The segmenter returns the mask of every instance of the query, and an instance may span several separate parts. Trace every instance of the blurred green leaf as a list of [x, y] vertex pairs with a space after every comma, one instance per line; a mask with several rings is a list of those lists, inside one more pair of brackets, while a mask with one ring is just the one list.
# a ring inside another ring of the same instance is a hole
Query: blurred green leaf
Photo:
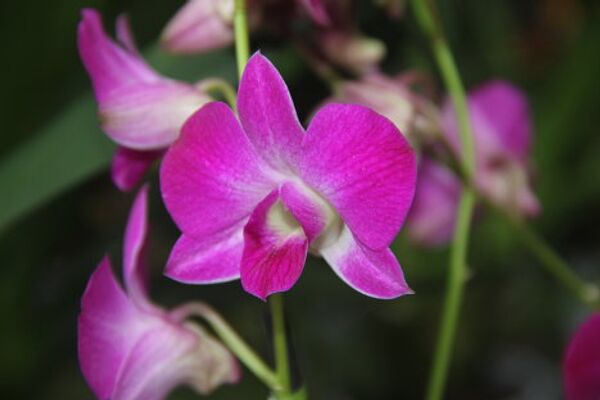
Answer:
[[[105, 169], [109, 164], [114, 146], [99, 128], [96, 116], [95, 103], [91, 94], [83, 97], [72, 104], [60, 115], [48, 124], [30, 139], [0, 160], [0, 185], [2, 192], [0, 199], [0, 234], [21, 217], [22, 217], [93, 175]], [[193, 80], [199, 77], [218, 76], [231, 81], [235, 76], [235, 64], [232, 54], [226, 51], [217, 52], [202, 56], [181, 58], [167, 56], [154, 47], [147, 54], [150, 63], [164, 74], [181, 79]]]

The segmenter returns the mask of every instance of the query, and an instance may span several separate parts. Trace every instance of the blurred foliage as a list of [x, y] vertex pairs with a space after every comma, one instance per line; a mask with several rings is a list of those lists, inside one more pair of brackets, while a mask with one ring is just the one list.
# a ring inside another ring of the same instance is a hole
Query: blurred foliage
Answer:
[[[122, 233], [131, 197], [114, 189], [105, 170], [113, 147], [97, 128], [88, 82], [75, 50], [75, 30], [81, 6], [99, 7], [108, 22], [119, 12], [128, 11], [143, 48], [154, 42], [163, 25], [182, 2], [61, 0], [52, 2], [3, 2], [1, 31], [4, 42], [1, 78], [0, 195], [0, 307], [3, 323], [0, 339], [0, 392], [3, 398], [92, 399], [78, 369], [76, 357], [76, 322], [79, 298], [91, 272], [106, 250], [118, 266]], [[512, 1], [440, 0], [441, 14], [467, 86], [495, 77], [508, 78], [523, 87], [530, 96], [535, 120], [535, 160], [538, 192], [545, 211], [534, 225], [585, 278], [600, 281], [600, 145], [598, 104], [600, 100], [600, 5], [593, 1], [545, 0]], [[313, 399], [416, 399], [422, 397], [439, 317], [447, 260], [447, 250], [424, 251], [412, 248], [401, 235], [395, 248], [416, 295], [390, 302], [372, 300], [355, 293], [336, 278], [322, 260], [311, 259], [300, 282], [287, 298], [298, 362]], [[567, 336], [587, 312], [568, 293], [542, 271], [501, 218], [481, 213], [472, 234], [471, 259], [472, 278], [468, 285], [448, 391], [448, 399], [560, 399], [560, 361]], [[160, 270], [178, 233], [161, 205], [154, 173], [152, 208], [152, 263], [154, 270], [154, 298], [163, 304], [174, 305], [193, 298], [202, 298], [216, 306], [262, 354], [269, 354], [263, 327], [264, 305], [242, 292], [239, 283], [202, 287], [184, 286], [160, 277]], [[385, 41], [390, 51], [383, 68], [390, 73], [413, 67], [435, 71], [426, 42], [409, 14], [395, 22], [367, 2], [361, 2], [361, 29]], [[316, 77], [293, 49], [280, 39], [256, 37], [253, 45], [266, 43], [265, 53], [274, 55], [303, 117], [327, 94], [327, 85]], [[191, 80], [215, 74], [231, 80], [236, 73], [231, 50], [193, 58], [170, 57], [150, 47], [151, 63], [164, 73]], [[240, 385], [220, 388], [213, 399], [265, 399], [267, 393], [248, 372]], [[172, 395], [173, 399], [194, 398], [183, 388]]]

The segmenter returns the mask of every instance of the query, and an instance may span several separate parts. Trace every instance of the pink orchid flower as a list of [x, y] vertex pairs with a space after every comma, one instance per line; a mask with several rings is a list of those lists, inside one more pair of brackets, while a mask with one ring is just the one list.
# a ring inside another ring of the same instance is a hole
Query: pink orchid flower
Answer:
[[600, 314], [596, 313], [581, 325], [571, 340], [566, 351], [563, 363], [563, 374], [564, 388], [567, 400], [595, 400], [600, 399]]
[[[469, 110], [475, 142], [476, 162], [475, 183], [478, 189], [494, 203], [518, 215], [535, 216], [540, 212], [539, 203], [529, 185], [529, 161], [531, 142], [531, 125], [529, 109], [525, 95], [518, 89], [505, 81], [490, 81], [471, 91], [468, 97]], [[432, 246], [442, 244], [450, 239], [455, 224], [455, 212], [458, 202], [461, 182], [441, 165], [435, 165], [435, 161], [425, 160], [420, 167], [415, 201], [408, 220], [409, 234], [415, 241]], [[448, 100], [442, 110], [441, 122], [442, 132], [455, 153], [460, 154], [461, 148], [458, 135], [456, 118], [451, 104]], [[427, 211], [433, 204], [437, 204], [433, 213]]]
[[226, 348], [197, 325], [187, 321], [188, 314], [184, 306], [169, 312], [153, 304], [148, 297], [148, 286], [142, 258], [146, 234], [147, 187], [143, 187], [137, 197], [130, 213], [125, 236], [123, 257], [125, 290], [120, 287], [112, 271], [109, 259], [105, 257], [91, 276], [81, 302], [81, 311], [78, 322], [78, 350], [81, 369], [94, 394], [100, 399], [123, 400], [163, 400], [173, 388], [182, 383], [190, 385], [199, 393], [208, 393], [222, 383], [233, 383], [239, 379], [239, 369], [236, 361]]
[[431, 101], [413, 89], [412, 84], [427, 83], [425, 77], [417, 73], [409, 72], [390, 77], [379, 72], [364, 75], [358, 80], [343, 81], [336, 86], [333, 99], [340, 102], [359, 104], [371, 108], [391, 120], [402, 133], [408, 138], [411, 143], [416, 144], [430, 136], [439, 129], [438, 111]]
[[166, 275], [178, 281], [200, 284], [228, 281], [239, 278], [246, 291], [262, 299], [273, 293], [289, 290], [300, 277], [308, 252], [322, 256], [342, 280], [361, 293], [378, 298], [394, 298], [411, 292], [405, 281], [399, 264], [388, 247], [401, 227], [413, 197], [416, 174], [415, 156], [408, 142], [388, 119], [364, 107], [356, 105], [330, 104], [318, 111], [305, 132], [298, 120], [288, 89], [275, 67], [258, 52], [249, 61], [241, 80], [238, 95], [239, 122], [229, 107], [222, 103], [209, 103], [187, 121], [180, 137], [166, 153], [160, 172], [162, 195], [168, 210], [183, 234], [174, 247], [166, 267]]
[[314, 46], [326, 61], [343, 68], [359, 76], [365, 74], [376, 72], [379, 64], [385, 56], [387, 51], [383, 42], [377, 39], [365, 36], [359, 30], [357, 24], [356, 2], [349, 1], [333, 0], [324, 3], [329, 20], [329, 24], [316, 27], [314, 41]]
[[[161, 41], [162, 47], [171, 52], [180, 54], [201, 53], [229, 46], [233, 43], [234, 35], [233, 23], [234, 13], [234, 0], [188, 0], [168, 23], [161, 35]], [[329, 21], [327, 12], [321, 0], [298, 0], [297, 2], [312, 19], [319, 24], [326, 25]], [[255, 26], [262, 16], [266, 3], [260, 0], [248, 0], [247, 9], [251, 26]]]
[[149, 167], [179, 135], [180, 128], [185, 120], [202, 105], [212, 99], [198, 87], [161, 76], [144, 61], [136, 48], [126, 18], [120, 17], [117, 21], [117, 36], [119, 43], [112, 41], [104, 31], [100, 15], [95, 10], [84, 9], [78, 31], [78, 45], [81, 58], [91, 79], [98, 106], [98, 111], [102, 127], [108, 136], [119, 145], [113, 161], [112, 172], [113, 181], [122, 190], [130, 190], [136, 185]]

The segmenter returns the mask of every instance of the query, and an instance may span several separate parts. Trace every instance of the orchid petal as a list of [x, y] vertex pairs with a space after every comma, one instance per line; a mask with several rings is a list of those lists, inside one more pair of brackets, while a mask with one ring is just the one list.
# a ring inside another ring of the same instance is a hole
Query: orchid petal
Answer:
[[138, 56], [129, 52], [116, 44], [109, 38], [103, 28], [100, 15], [97, 11], [85, 8], [82, 12], [82, 19], [78, 28], [78, 47], [83, 62], [92, 80], [92, 84], [97, 97], [100, 103], [114, 87], [116, 83], [125, 84], [139, 82], [156, 82], [162, 78], [153, 70]]
[[299, 121], [288, 89], [283, 79], [270, 61], [259, 53], [255, 53], [249, 60], [241, 79], [238, 94], [238, 108], [241, 124], [260, 155], [273, 167], [277, 169], [292, 165], [296, 159], [304, 133], [303, 129]]
[[244, 249], [241, 266], [241, 280], [244, 290], [264, 300], [273, 293], [287, 291], [294, 285], [301, 275], [307, 255], [308, 241], [301, 227], [295, 220], [291, 213], [285, 209], [279, 198], [278, 189], [272, 192], [256, 207], [244, 229]]
[[189, 0], [168, 23], [161, 36], [161, 43], [163, 47], [174, 53], [190, 53], [203, 52], [227, 46], [233, 42], [234, 34], [231, 22], [233, 18], [234, 4], [233, 0]]
[[143, 150], [157, 149], [167, 147], [178, 137], [180, 128], [188, 117], [204, 104], [212, 99], [191, 86], [173, 81], [166, 80], [155, 83], [133, 83], [125, 86], [115, 87], [99, 104], [99, 114], [104, 131], [116, 142], [120, 145], [134, 149]]
[[414, 153], [407, 141], [393, 124], [382, 116], [364, 107], [356, 105], [331, 104], [322, 108], [313, 119], [304, 138], [302, 158], [300, 162], [300, 173], [304, 180], [330, 202], [351, 230], [362, 243], [374, 249], [384, 249], [389, 245], [402, 225], [413, 198], [416, 178], [416, 165]]
[[126, 47], [119, 46], [108, 37], [103, 28], [99, 13], [93, 10], [87, 9], [82, 12], [83, 18], [79, 26], [78, 44], [81, 57], [90, 76], [98, 104], [100, 118], [103, 129], [112, 140], [125, 147], [141, 150], [149, 150], [167, 147], [177, 138], [181, 125], [196, 109], [210, 100], [208, 96], [191, 85], [180, 83], [160, 76], [143, 60], [137, 51], [127, 50], [134, 44], [126, 22], [121, 18], [117, 24], [118, 34]]
[[476, 113], [481, 113], [481, 120], [475, 120], [476, 124], [481, 124], [482, 135], [489, 129], [494, 129], [497, 137], [505, 149], [519, 159], [524, 161], [529, 157], [531, 144], [531, 135], [532, 127], [529, 108], [526, 96], [521, 90], [506, 81], [490, 81], [470, 92], [469, 97], [469, 103]]
[[237, 367], [229, 352], [218, 342], [211, 338], [198, 327], [193, 330], [186, 327], [165, 323], [159, 327], [144, 334], [132, 349], [121, 371], [117, 385], [111, 398], [115, 400], [163, 400], [171, 390], [182, 383], [191, 384], [199, 393], [206, 394], [210, 392], [220, 384], [235, 381], [238, 375]]
[[[502, 156], [516, 159], [524, 163], [529, 156], [531, 141], [531, 124], [529, 108], [525, 94], [513, 85], [503, 81], [491, 81], [469, 92], [468, 102], [478, 161], [483, 163], [487, 160]], [[454, 109], [451, 102], [447, 100], [442, 109], [442, 130], [457, 152], [460, 152], [460, 142], [458, 138], [458, 126]]]
[[597, 313], [584, 322], [574, 335], [569, 344], [566, 352], [563, 367], [563, 375], [566, 398], [568, 400], [597, 400], [600, 396], [600, 342], [598, 339], [600, 336], [600, 314]]
[[134, 150], [123, 147], [118, 147], [113, 157], [111, 169], [111, 176], [113, 181], [118, 188], [123, 191], [130, 191], [140, 182], [146, 172], [151, 166], [164, 152], [160, 150], [156, 151], [142, 151]]
[[82, 298], [81, 311], [78, 321], [78, 351], [80, 365], [86, 380], [97, 397], [101, 399], [109, 399], [116, 381], [119, 367], [124, 361], [130, 348], [137, 339], [139, 334], [145, 328], [144, 319], [140, 313], [128, 299], [118, 284], [111, 269], [110, 261], [105, 257], [92, 275]]
[[189, 119], [182, 129], [181, 137], [171, 146], [163, 160], [160, 173], [161, 183], [161, 190], [165, 204], [175, 222], [184, 233], [194, 239], [199, 240], [233, 226], [249, 216], [256, 205], [269, 193], [273, 186], [271, 179], [264, 174], [264, 165], [241, 128], [230, 108], [222, 103], [214, 102], [206, 105]]
[[129, 19], [127, 15], [122, 14], [117, 17], [115, 25], [116, 35], [117, 39], [122, 46], [128, 51], [136, 55], [142, 57], [137, 47], [133, 34], [131, 30]]
[[383, 299], [390, 299], [413, 293], [407, 284], [400, 266], [394, 255], [389, 248], [376, 251], [370, 249], [358, 242], [348, 227], [345, 227], [336, 243], [321, 250], [321, 254], [339, 277], [351, 287], [361, 293], [371, 297]]
[[295, 183], [287, 182], [280, 187], [280, 198], [286, 208], [300, 225], [309, 241], [311, 242], [320, 235], [326, 226], [326, 224], [333, 215], [327, 215], [327, 213], [333, 214], [333, 210], [327, 210], [327, 205], [320, 201], [315, 193], [310, 193], [308, 187], [301, 188]]
[[147, 218], [148, 208], [148, 185], [144, 185], [140, 190], [135, 199], [130, 212], [125, 233], [123, 253], [123, 273], [125, 285], [129, 296], [135, 302], [139, 304], [146, 304], [149, 302], [148, 297], [148, 277], [144, 257], [144, 250], [146, 241], [148, 226]]
[[424, 158], [420, 162], [417, 185], [414, 201], [407, 220], [408, 234], [413, 241], [425, 246], [438, 246], [449, 241], [454, 230], [456, 215], [462, 185], [459, 179], [447, 168], [429, 159]]
[[243, 228], [245, 220], [237, 226], [201, 240], [196, 240], [185, 235], [181, 236], [173, 248], [165, 269], [165, 275], [174, 280], [185, 283], [198, 284], [220, 283], [230, 281], [240, 277], [240, 266], [243, 249]]

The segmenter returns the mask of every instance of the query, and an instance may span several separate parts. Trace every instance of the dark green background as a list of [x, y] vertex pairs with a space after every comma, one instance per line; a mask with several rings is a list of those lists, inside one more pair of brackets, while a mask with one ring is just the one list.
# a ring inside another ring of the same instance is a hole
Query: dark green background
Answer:
[[[89, 82], [76, 54], [75, 33], [80, 7], [98, 7], [110, 22], [118, 12], [129, 12], [136, 35], [156, 66], [176, 77], [195, 79], [215, 75], [233, 79], [236, 69], [231, 48], [213, 55], [188, 58], [166, 56], [151, 45], [181, 1], [58, 1], [2, 2], [0, 35], [3, 39], [0, 79], [0, 266], [0, 397], [8, 399], [92, 399], [76, 361], [76, 320], [79, 299], [90, 273], [106, 251], [119, 267], [121, 238], [132, 195], [122, 194], [112, 186], [105, 169], [113, 147], [96, 126]], [[534, 226], [585, 278], [600, 281], [600, 134], [600, 6], [593, 1], [544, 0], [514, 1], [443, 0], [439, 6], [462, 73], [468, 87], [494, 77], [510, 79], [528, 92], [534, 113], [536, 186], [544, 211]], [[395, 249], [416, 295], [389, 302], [367, 299], [344, 285], [321, 260], [311, 259], [300, 281], [288, 295], [288, 309], [301, 370], [314, 399], [422, 399], [437, 328], [447, 262], [447, 250], [423, 251], [411, 247], [401, 234]], [[470, 256], [471, 271], [448, 388], [448, 399], [561, 399], [560, 363], [566, 339], [588, 312], [547, 275], [519, 243], [510, 228], [497, 217], [481, 214], [474, 228]], [[215, 305], [262, 354], [269, 355], [263, 325], [264, 305], [242, 291], [238, 282], [206, 287], [183, 286], [161, 277], [160, 270], [178, 233], [161, 205], [155, 173], [152, 179], [152, 235], [153, 299], [170, 306], [198, 297]], [[361, 6], [361, 28], [368, 33], [385, 40], [390, 52], [383, 68], [392, 73], [410, 67], [434, 70], [428, 46], [410, 14], [396, 23], [365, 2]], [[288, 82], [301, 115], [306, 117], [327, 92], [327, 86], [312, 74], [300, 57], [281, 39], [256, 35], [253, 45], [270, 55]], [[218, 389], [215, 399], [265, 399], [266, 392], [248, 371], [239, 385]], [[194, 398], [183, 388], [172, 395], [173, 399]]]

